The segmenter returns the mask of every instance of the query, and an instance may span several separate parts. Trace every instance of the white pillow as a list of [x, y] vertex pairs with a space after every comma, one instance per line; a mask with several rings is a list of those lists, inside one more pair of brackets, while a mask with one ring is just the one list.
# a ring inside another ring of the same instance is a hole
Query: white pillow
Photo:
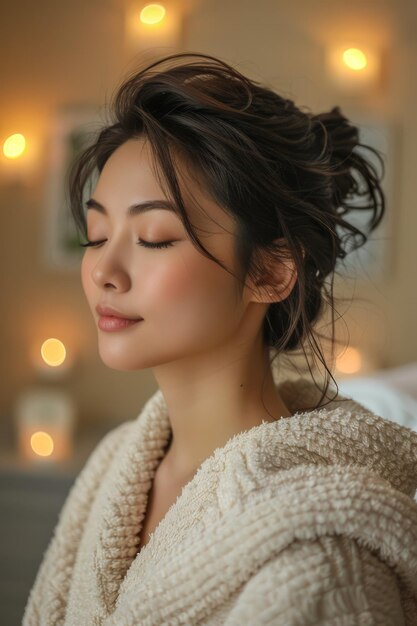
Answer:
[[340, 394], [352, 398], [376, 414], [380, 416], [408, 427], [417, 432], [417, 401], [405, 392], [388, 385], [386, 381], [379, 380], [371, 377], [357, 377], [355, 378], [345, 379], [337, 382]]

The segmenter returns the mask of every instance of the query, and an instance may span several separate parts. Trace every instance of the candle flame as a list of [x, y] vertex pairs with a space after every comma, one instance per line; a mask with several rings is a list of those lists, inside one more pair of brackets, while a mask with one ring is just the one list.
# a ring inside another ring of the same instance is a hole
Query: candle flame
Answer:
[[43, 431], [38, 431], [32, 434], [30, 441], [33, 452], [39, 456], [47, 457], [51, 455], [54, 449], [54, 443], [52, 437], [47, 433]]

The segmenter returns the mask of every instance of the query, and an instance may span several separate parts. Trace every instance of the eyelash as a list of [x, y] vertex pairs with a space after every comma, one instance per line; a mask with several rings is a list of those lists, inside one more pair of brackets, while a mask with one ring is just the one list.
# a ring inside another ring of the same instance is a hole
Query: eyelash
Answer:
[[[138, 244], [148, 248], [167, 248], [173, 245], [173, 242], [169, 241], [161, 242], [147, 242], [144, 240], [139, 239]], [[93, 247], [97, 246], [106, 240], [100, 240], [98, 241], [89, 241], [83, 244], [78, 244], [82, 247]]]

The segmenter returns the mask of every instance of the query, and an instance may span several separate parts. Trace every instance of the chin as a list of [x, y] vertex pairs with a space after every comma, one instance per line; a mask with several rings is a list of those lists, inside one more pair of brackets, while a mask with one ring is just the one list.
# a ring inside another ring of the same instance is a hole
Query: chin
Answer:
[[114, 351], [116, 350], [109, 350], [108, 347], [104, 347], [99, 345], [98, 350], [100, 359], [106, 367], [120, 371], [133, 371], [142, 369], [141, 365], [138, 361], [137, 356], [131, 355], [132, 358], [129, 358], [130, 354], [126, 354], [126, 350]]
[[136, 364], [132, 365], [128, 363], [122, 359], [118, 360], [118, 359], [105, 358], [101, 357], [101, 360], [104, 365], [110, 369], [126, 372], [132, 371], [136, 371], [143, 368], [136, 367]]
[[160, 364], [159, 360], [152, 359], [148, 359], [141, 355], [139, 349], [134, 353], [129, 354], [129, 351], [124, 347], [120, 350], [109, 350], [107, 346], [105, 347], [99, 345], [98, 351], [101, 360], [106, 367], [119, 371], [127, 372], [132, 371], [139, 371], [153, 367]]

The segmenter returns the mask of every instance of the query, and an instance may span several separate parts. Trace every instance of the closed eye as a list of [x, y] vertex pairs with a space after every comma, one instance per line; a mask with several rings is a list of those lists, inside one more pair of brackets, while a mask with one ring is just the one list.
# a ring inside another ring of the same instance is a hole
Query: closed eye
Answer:
[[[165, 248], [169, 247], [173, 245], [173, 241], [157, 242], [148, 242], [139, 238], [138, 244], [148, 248]], [[97, 241], [87, 241], [89, 242], [78, 244], [82, 247], [96, 247], [105, 242], [107, 240], [101, 240]]]
[[144, 240], [140, 239], [139, 238], [138, 244], [144, 246], [144, 247], [155, 248], [165, 248], [169, 247], [173, 245], [173, 241], [155, 242], [148, 242]]

